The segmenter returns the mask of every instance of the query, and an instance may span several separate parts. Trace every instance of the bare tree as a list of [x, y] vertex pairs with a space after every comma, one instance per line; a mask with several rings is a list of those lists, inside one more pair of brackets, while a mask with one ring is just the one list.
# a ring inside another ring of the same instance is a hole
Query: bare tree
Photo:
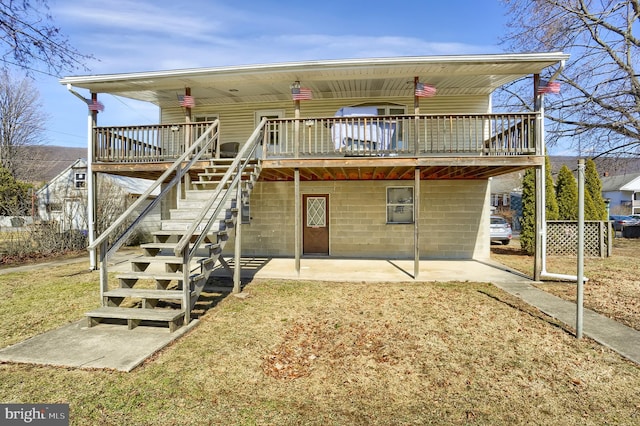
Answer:
[[14, 78], [6, 71], [0, 71], [0, 165], [11, 173], [18, 180], [29, 180], [30, 168], [40, 166], [33, 159], [33, 152], [30, 152], [29, 148], [43, 143], [43, 132], [46, 118], [39, 100], [39, 93], [29, 79], [18, 80]]
[[17, 66], [25, 70], [33, 70], [45, 64], [48, 74], [59, 75], [62, 71], [76, 69], [82, 66], [82, 61], [91, 57], [81, 53], [71, 46], [59, 28], [53, 24], [53, 19], [49, 12], [47, 0], [0, 0], [0, 57], [6, 70], [7, 65]]
[[[507, 49], [513, 51], [562, 51], [572, 55], [558, 79], [562, 85], [561, 95], [546, 96], [545, 111], [551, 125], [546, 128], [553, 140], [568, 141], [581, 152], [594, 156], [606, 154], [627, 155], [640, 155], [640, 82], [639, 78], [640, 50], [640, 40], [634, 27], [640, 19], [640, 0], [502, 0], [508, 8], [508, 30], [503, 42]], [[518, 103], [531, 106], [531, 100], [516, 97], [517, 90], [508, 87], [499, 99], [506, 100], [503, 105]]]

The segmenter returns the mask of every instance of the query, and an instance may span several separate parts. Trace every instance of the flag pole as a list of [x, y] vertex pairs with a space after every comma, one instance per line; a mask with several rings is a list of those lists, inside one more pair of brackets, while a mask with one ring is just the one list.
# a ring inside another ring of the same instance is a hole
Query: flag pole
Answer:
[[414, 113], [415, 115], [419, 115], [419, 109], [420, 111], [419, 102], [419, 97], [416, 92], [417, 86], [419, 81], [419, 77], [415, 75], [414, 80], [414, 91], [413, 89], [414, 97]]

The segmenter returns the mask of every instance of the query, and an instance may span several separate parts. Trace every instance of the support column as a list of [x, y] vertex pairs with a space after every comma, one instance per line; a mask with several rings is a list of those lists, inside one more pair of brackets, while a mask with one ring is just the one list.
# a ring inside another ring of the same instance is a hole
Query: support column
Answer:
[[[192, 121], [192, 111], [191, 104], [187, 102], [187, 106], [185, 106], [185, 122], [188, 126], [185, 126], [185, 140], [184, 147], [185, 151], [191, 147], [192, 139], [192, 128], [190, 125]], [[191, 179], [189, 173], [185, 173], [183, 180], [184, 186], [184, 190], [178, 193], [178, 198], [181, 199], [185, 198], [186, 191], [190, 188], [191, 183]], [[187, 96], [191, 97], [191, 91], [190, 87], [185, 87], [185, 97]]]
[[[234, 282], [233, 293], [239, 293], [241, 290], [241, 235], [242, 213], [242, 180], [240, 177], [237, 184], [236, 206], [238, 209], [235, 226], [235, 242], [234, 249], [235, 247], [234, 266]], [[239, 176], [241, 172], [239, 165], [237, 172]]]
[[543, 197], [542, 195], [545, 190], [543, 170], [542, 166], [536, 166], [535, 169], [535, 243], [534, 268], [533, 277], [535, 281], [539, 281], [541, 277], [542, 260], [543, 256], [542, 250], [543, 246], [542, 243], [544, 219], [544, 213], [545, 207], [542, 202]]
[[414, 203], [414, 279], [419, 278], [420, 264], [419, 234], [420, 226], [420, 203], [421, 195], [420, 188], [420, 167], [415, 168]]
[[[95, 149], [94, 128], [97, 124], [97, 118], [98, 110], [90, 108], [88, 113], [87, 160], [87, 209], [88, 243], [91, 244], [95, 241], [97, 234], [96, 226], [97, 220], [97, 175], [93, 170], [93, 163], [95, 155]], [[89, 251], [90, 263], [90, 269], [94, 270], [98, 269], [96, 258], [96, 250], [94, 249]], [[91, 93], [91, 100], [92, 104], [96, 104], [98, 100], [96, 93]]]
[[299, 158], [300, 146], [300, 120], [299, 122], [300, 116], [300, 100], [294, 100], [294, 117], [296, 120], [294, 124], [294, 152], [295, 158]]
[[[537, 281], [541, 280], [542, 271], [546, 269], [546, 214], [545, 193], [546, 189], [545, 180], [545, 168], [544, 161], [542, 166], [536, 166], [535, 171], [535, 234], [534, 265], [533, 278]], [[540, 82], [540, 77], [538, 73], [533, 76], [533, 83], [534, 109], [537, 113], [535, 131], [536, 155], [540, 156], [545, 154], [544, 142], [545, 142], [543, 95], [537, 92]]]
[[300, 186], [300, 173], [297, 167], [294, 172], [294, 206], [295, 204], [294, 212], [295, 216], [294, 229], [294, 234], [295, 268], [298, 275], [300, 274], [301, 267], [300, 266], [302, 231], [302, 212]]
[[414, 80], [414, 116], [415, 114], [414, 121], [414, 152], [417, 157], [419, 153], [419, 122], [418, 115], [420, 114], [420, 110], [419, 97], [415, 95], [416, 88], [419, 81], [419, 77], [415, 75]]

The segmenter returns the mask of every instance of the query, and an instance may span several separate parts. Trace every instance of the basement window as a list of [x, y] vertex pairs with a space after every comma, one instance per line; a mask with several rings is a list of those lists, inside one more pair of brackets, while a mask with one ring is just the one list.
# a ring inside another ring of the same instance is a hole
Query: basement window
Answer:
[[403, 187], [387, 187], [387, 224], [405, 224], [414, 222], [414, 188], [410, 186]]

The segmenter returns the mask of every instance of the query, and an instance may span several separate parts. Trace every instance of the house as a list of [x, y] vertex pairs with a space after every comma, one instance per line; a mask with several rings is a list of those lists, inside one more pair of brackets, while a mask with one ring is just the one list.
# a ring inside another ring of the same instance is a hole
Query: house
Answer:
[[[88, 168], [86, 159], [77, 159], [36, 192], [37, 217], [40, 221], [58, 223], [60, 233], [71, 230], [88, 231], [87, 196], [87, 182]], [[138, 178], [124, 176], [101, 174], [98, 183], [100, 197], [97, 204], [102, 214], [101, 220], [105, 221], [104, 225], [108, 225], [109, 220], [115, 220], [120, 213], [151, 185], [150, 181]], [[142, 233], [149, 233], [159, 228], [160, 212], [159, 207], [144, 223], [138, 230]], [[155, 191], [152, 195], [157, 196], [160, 191]]]
[[601, 178], [603, 199], [609, 199], [609, 208], [612, 214], [640, 214], [640, 172], [633, 174], [627, 174], [612, 176], [605, 176]]
[[514, 173], [497, 176], [490, 179], [490, 199], [491, 211], [495, 214], [502, 216], [509, 220], [514, 231], [518, 231], [521, 229], [522, 211], [522, 182], [523, 172]]
[[[215, 262], [237, 274], [223, 255], [246, 256], [293, 257], [297, 271], [304, 256], [413, 259], [417, 276], [419, 263], [428, 259], [488, 259], [490, 254], [489, 227], [490, 178], [532, 167], [542, 172], [545, 148], [542, 127], [543, 86], [539, 77], [543, 73], [556, 77], [568, 56], [559, 52], [545, 53], [409, 57], [317, 61], [69, 77], [60, 80], [89, 107], [91, 122], [89, 180], [99, 173], [153, 179], [161, 191], [162, 223], [154, 244], [144, 246], [146, 260], [132, 262], [132, 272], [119, 277], [122, 287], [115, 292], [106, 286], [107, 260], [117, 247], [107, 245], [112, 234], [92, 235], [91, 249], [100, 252], [103, 308], [88, 314], [90, 325], [105, 318], [123, 319], [132, 327], [144, 321], [166, 321], [173, 330], [183, 320], [189, 322], [189, 311]], [[110, 94], [152, 103], [160, 108], [160, 124], [149, 126], [99, 126], [101, 95]], [[533, 111], [492, 112], [492, 94], [497, 88], [528, 76], [532, 86], [527, 93], [536, 93]], [[143, 307], [153, 308], [161, 297], [180, 301], [182, 316], [142, 308], [131, 314], [118, 307], [125, 297], [139, 297]], [[161, 293], [135, 290], [136, 281], [154, 278]], [[159, 260], [162, 277], [148, 273]], [[535, 275], [539, 276], [541, 251], [537, 249]], [[191, 274], [194, 260], [200, 260], [199, 274]], [[195, 254], [204, 247], [210, 251], [204, 260]], [[82, 96], [77, 89], [89, 90], [90, 98]], [[543, 173], [538, 173], [538, 187], [543, 187]], [[90, 194], [90, 202], [100, 194]]]

